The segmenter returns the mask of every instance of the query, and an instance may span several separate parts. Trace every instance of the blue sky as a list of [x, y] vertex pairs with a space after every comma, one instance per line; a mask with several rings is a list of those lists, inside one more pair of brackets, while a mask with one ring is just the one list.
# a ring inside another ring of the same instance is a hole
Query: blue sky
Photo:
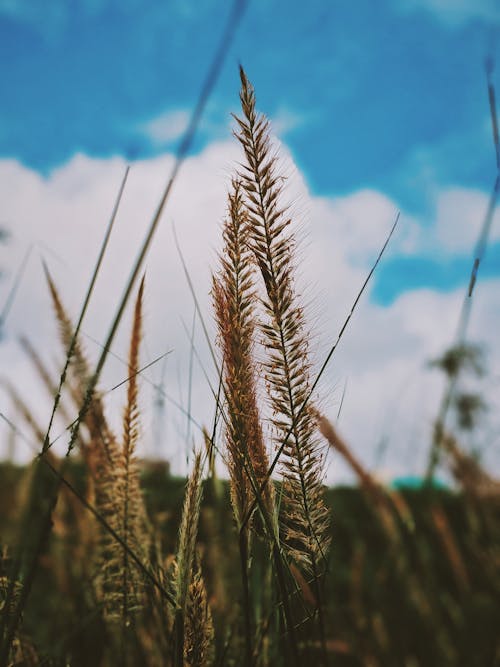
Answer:
[[[274, 120], [314, 195], [336, 196], [367, 188], [383, 192], [424, 226], [432, 223], [436, 192], [450, 186], [490, 191], [495, 169], [484, 70], [485, 56], [490, 55], [499, 63], [499, 11], [492, 2], [429, 0], [329, 1], [250, 0], [195, 142], [194, 151], [229, 135], [229, 112], [237, 108], [237, 63], [242, 61], [257, 89], [259, 105]], [[195, 100], [231, 4], [214, 0], [148, 1], [79, 0], [73, 3], [0, 0], [0, 58], [4, 64], [0, 112], [0, 158], [13, 158], [45, 175], [79, 152], [98, 158], [120, 155], [129, 160], [151, 157], [174, 148], [180, 132], [146, 132], [157, 118], [177, 119], [180, 128]], [[394, 257], [379, 271], [371, 297], [388, 304], [400, 292], [420, 286], [447, 290], [467, 281], [470, 250], [441, 262], [437, 256]], [[488, 256], [485, 271], [490, 275], [500, 275], [498, 248]]]

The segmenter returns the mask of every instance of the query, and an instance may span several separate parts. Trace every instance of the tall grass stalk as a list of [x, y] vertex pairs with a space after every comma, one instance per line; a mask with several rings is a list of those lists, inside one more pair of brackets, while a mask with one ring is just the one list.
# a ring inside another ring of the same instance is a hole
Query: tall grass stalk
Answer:
[[[200, 452], [195, 455], [193, 470], [187, 485], [179, 533], [179, 541], [176, 558], [174, 564], [172, 579], [172, 588], [175, 600], [174, 619], [174, 666], [180, 667], [184, 665], [185, 655], [187, 651], [186, 636], [186, 616], [189, 603], [196, 555], [196, 542], [202, 492], [202, 457]], [[201, 597], [199, 603], [202, 604]]]
[[[276, 168], [276, 158], [271, 154], [269, 125], [266, 119], [256, 113], [254, 91], [241, 67], [241, 87], [240, 96], [243, 118], [235, 117], [238, 124], [237, 136], [244, 150], [245, 164], [240, 173], [250, 225], [249, 245], [259, 268], [265, 292], [261, 300], [266, 316], [260, 325], [268, 355], [264, 363], [278, 448], [283, 442], [282, 465], [284, 497], [281, 518], [283, 523], [285, 547], [291, 559], [306, 572], [313, 575], [317, 595], [320, 600], [319, 578], [324, 568], [330, 539], [328, 511], [323, 500], [323, 462], [312, 409], [308, 406], [299, 413], [308, 395], [311, 384], [306, 330], [303, 309], [298, 302], [293, 279], [293, 250], [295, 239], [290, 229], [292, 221], [287, 210], [282, 205], [282, 180]], [[324, 620], [320, 603], [318, 610], [323, 644], [325, 640]]]

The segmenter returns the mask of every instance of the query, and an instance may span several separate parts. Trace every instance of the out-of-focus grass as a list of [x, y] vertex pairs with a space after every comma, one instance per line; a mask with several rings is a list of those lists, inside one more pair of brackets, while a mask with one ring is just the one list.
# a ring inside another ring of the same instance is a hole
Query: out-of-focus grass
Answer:
[[[401, 544], [396, 551], [378, 519], [377, 510], [358, 487], [340, 487], [327, 490], [326, 498], [334, 517], [332, 532], [333, 544], [326, 581], [328, 644], [333, 664], [358, 665], [494, 665], [500, 648], [497, 629], [500, 610], [500, 504], [494, 497], [478, 504], [462, 494], [441, 489], [403, 490], [401, 494], [411, 520], [410, 526], [398, 518], [397, 526], [401, 533]], [[100, 665], [106, 640], [105, 627], [98, 609], [81, 616], [82, 609], [89, 610], [88, 586], [69, 571], [66, 555], [72, 540], [71, 514], [63, 501], [56, 514], [53, 537], [45, 554], [23, 621], [23, 632], [31, 638], [39, 653], [57, 659], [71, 655], [71, 665]], [[223, 496], [217, 497], [207, 480], [202, 508], [199, 539], [206, 582], [217, 628], [229, 628], [234, 621], [232, 603], [240, 598], [238, 557], [226, 483], [218, 481]], [[157, 465], [143, 470], [142, 479], [149, 514], [157, 526], [167, 552], [174, 551], [186, 480], [168, 476], [166, 467]], [[0, 467], [0, 532], [4, 544], [9, 543], [13, 535], [19, 508], [17, 500], [29, 470], [3, 463]], [[443, 540], [443, 519], [453, 540], [463, 568], [462, 576], [453, 565]], [[69, 474], [75, 485], [83, 489], [84, 467], [74, 464]], [[65, 515], [65, 527], [61, 522], [61, 514]]]

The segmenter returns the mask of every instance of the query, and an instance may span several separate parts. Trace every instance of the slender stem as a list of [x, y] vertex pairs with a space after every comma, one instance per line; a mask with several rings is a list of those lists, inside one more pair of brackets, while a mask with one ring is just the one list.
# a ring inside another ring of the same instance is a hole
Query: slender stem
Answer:
[[183, 667], [184, 663], [184, 613], [179, 607], [176, 611], [174, 623], [174, 667]]
[[290, 606], [284, 570], [283, 571], [282, 557], [278, 546], [274, 543], [273, 550], [273, 555], [278, 583], [280, 589], [283, 606], [283, 612], [285, 617], [286, 625], [288, 632], [291, 651], [292, 665], [300, 666], [299, 659], [298, 646], [292, 614]]
[[315, 559], [313, 559], [313, 564], [314, 590], [317, 602], [318, 622], [320, 637], [322, 660], [324, 667], [328, 667], [329, 662], [326, 641], [325, 620], [324, 615], [322, 595], [319, 583], [319, 574], [317, 568], [317, 564]]
[[253, 658], [253, 643], [252, 620], [252, 614], [249, 583], [249, 569], [248, 565], [249, 547], [249, 534], [247, 529], [239, 533], [239, 541], [240, 561], [243, 595], [243, 608], [245, 632], [245, 667], [251, 667]]

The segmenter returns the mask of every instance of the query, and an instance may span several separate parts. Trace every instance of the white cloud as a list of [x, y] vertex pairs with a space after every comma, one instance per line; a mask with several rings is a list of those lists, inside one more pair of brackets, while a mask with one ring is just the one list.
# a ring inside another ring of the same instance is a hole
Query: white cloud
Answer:
[[[322, 382], [325, 410], [335, 418], [345, 379], [349, 383], [340, 420], [341, 431], [366, 463], [375, 463], [377, 444], [384, 435], [389, 437], [389, 450], [383, 464], [398, 473], [421, 468], [439, 396], [440, 379], [437, 373], [424, 370], [426, 360], [438, 355], [452, 340], [463, 292], [447, 295], [421, 290], [401, 295], [390, 308], [381, 308], [364, 296]], [[206, 323], [213, 337], [209, 292], [211, 267], [215, 267], [228, 180], [240, 155], [235, 141], [213, 144], [184, 164], [146, 263], [147, 275], [143, 363], [173, 349], [166, 362], [166, 390], [186, 407], [190, 345], [181, 318], [191, 327], [193, 304], [174, 245], [171, 225], [174, 221]], [[78, 313], [125, 166], [121, 159], [96, 160], [79, 155], [45, 180], [14, 161], [0, 161], [0, 182], [2, 189], [2, 215], [13, 236], [0, 261], [11, 277], [32, 241], [47, 261], [72, 315]], [[394, 219], [397, 206], [381, 193], [366, 190], [333, 200], [311, 196], [300, 173], [289, 177], [285, 191], [307, 236], [300, 249], [300, 290], [307, 302], [311, 296], [312, 347], [319, 365], [334, 339]], [[123, 288], [171, 168], [173, 157], [167, 156], [134, 164], [109, 248], [84, 327], [85, 333], [103, 342]], [[47, 420], [48, 401], [42, 400], [33, 371], [16, 344], [16, 334], [27, 333], [49, 364], [56, 354], [55, 329], [40, 262], [34, 253], [5, 327], [6, 337], [0, 345], [0, 366], [32, 404], [43, 425]], [[499, 357], [494, 332], [500, 330], [499, 281], [478, 284], [471, 335], [490, 344], [492, 374], [500, 374]], [[179, 470], [193, 442], [185, 443], [186, 418], [168, 403], [164, 452]], [[484, 203], [481, 197], [451, 190], [446, 194], [437, 219], [453, 214], [456, 225], [467, 226]], [[192, 413], [200, 423], [211, 423], [214, 402], [198, 364], [194, 366]], [[407, 219], [395, 237], [391, 252], [416, 251], [429, 239], [416, 233], [417, 222]], [[109, 388], [126, 377], [126, 368], [110, 357], [101, 385]], [[149, 443], [154, 417], [151, 392], [144, 384], [144, 432]], [[198, 323], [195, 343], [208, 373], [216, 381], [209, 353]], [[113, 350], [125, 357], [130, 316], [128, 312]], [[443, 247], [455, 248], [445, 225], [438, 222], [436, 233]], [[119, 422], [123, 396], [117, 391], [107, 397]], [[344, 475], [342, 465], [334, 458], [330, 479]], [[4, 301], [10, 283], [6, 277], [0, 284], [0, 304]], [[100, 349], [88, 338], [85, 345], [94, 360]], [[158, 383], [162, 371], [159, 365], [145, 374]], [[283, 145], [285, 171], [291, 172], [291, 157]], [[4, 396], [0, 395], [1, 412], [12, 412]], [[468, 205], [451, 206], [463, 196]]]
[[[436, 192], [427, 217], [421, 220], [417, 220], [401, 212], [396, 238], [391, 245], [391, 250], [405, 255], [420, 255], [424, 254], [444, 257], [456, 254], [471, 255], [479, 237], [490, 203], [490, 194], [475, 189], [456, 187], [447, 187]], [[328, 206], [332, 207], [342, 219], [341, 225], [351, 229], [351, 252], [354, 259], [356, 252], [356, 244], [361, 242], [360, 259], [363, 260], [363, 253], [372, 254], [380, 244], [380, 230], [388, 231], [391, 221], [390, 214], [396, 211], [396, 204], [380, 193], [367, 190], [334, 201], [326, 200]], [[500, 240], [500, 210], [497, 206], [493, 214], [488, 239], [491, 244]], [[346, 229], [345, 237], [349, 238], [349, 233]]]
[[271, 120], [272, 122], [272, 129], [275, 134], [282, 137], [301, 126], [308, 120], [305, 116], [289, 109], [282, 107], [275, 113]]
[[[435, 233], [437, 242], [442, 245], [448, 250], [454, 252], [472, 252], [484, 222], [489, 205], [489, 198], [484, 192], [456, 188], [447, 190], [440, 195], [437, 202]], [[500, 211], [497, 207], [491, 224], [490, 241], [498, 241], [500, 237]]]
[[[346, 196], [333, 199], [323, 198], [315, 198], [312, 210], [314, 219], [322, 227], [325, 238], [341, 238], [341, 251], [346, 254], [350, 263], [364, 267], [370, 264], [376, 256], [394, 223], [399, 211], [397, 205], [382, 193], [371, 190], [360, 190]], [[398, 229], [391, 247], [399, 252], [408, 252], [416, 247], [418, 224], [408, 216], [402, 215], [399, 222]]]
[[185, 132], [189, 124], [190, 116], [189, 111], [181, 109], [182, 110], [169, 111], [150, 121], [141, 125], [139, 129], [156, 144], [163, 145], [178, 140]]

